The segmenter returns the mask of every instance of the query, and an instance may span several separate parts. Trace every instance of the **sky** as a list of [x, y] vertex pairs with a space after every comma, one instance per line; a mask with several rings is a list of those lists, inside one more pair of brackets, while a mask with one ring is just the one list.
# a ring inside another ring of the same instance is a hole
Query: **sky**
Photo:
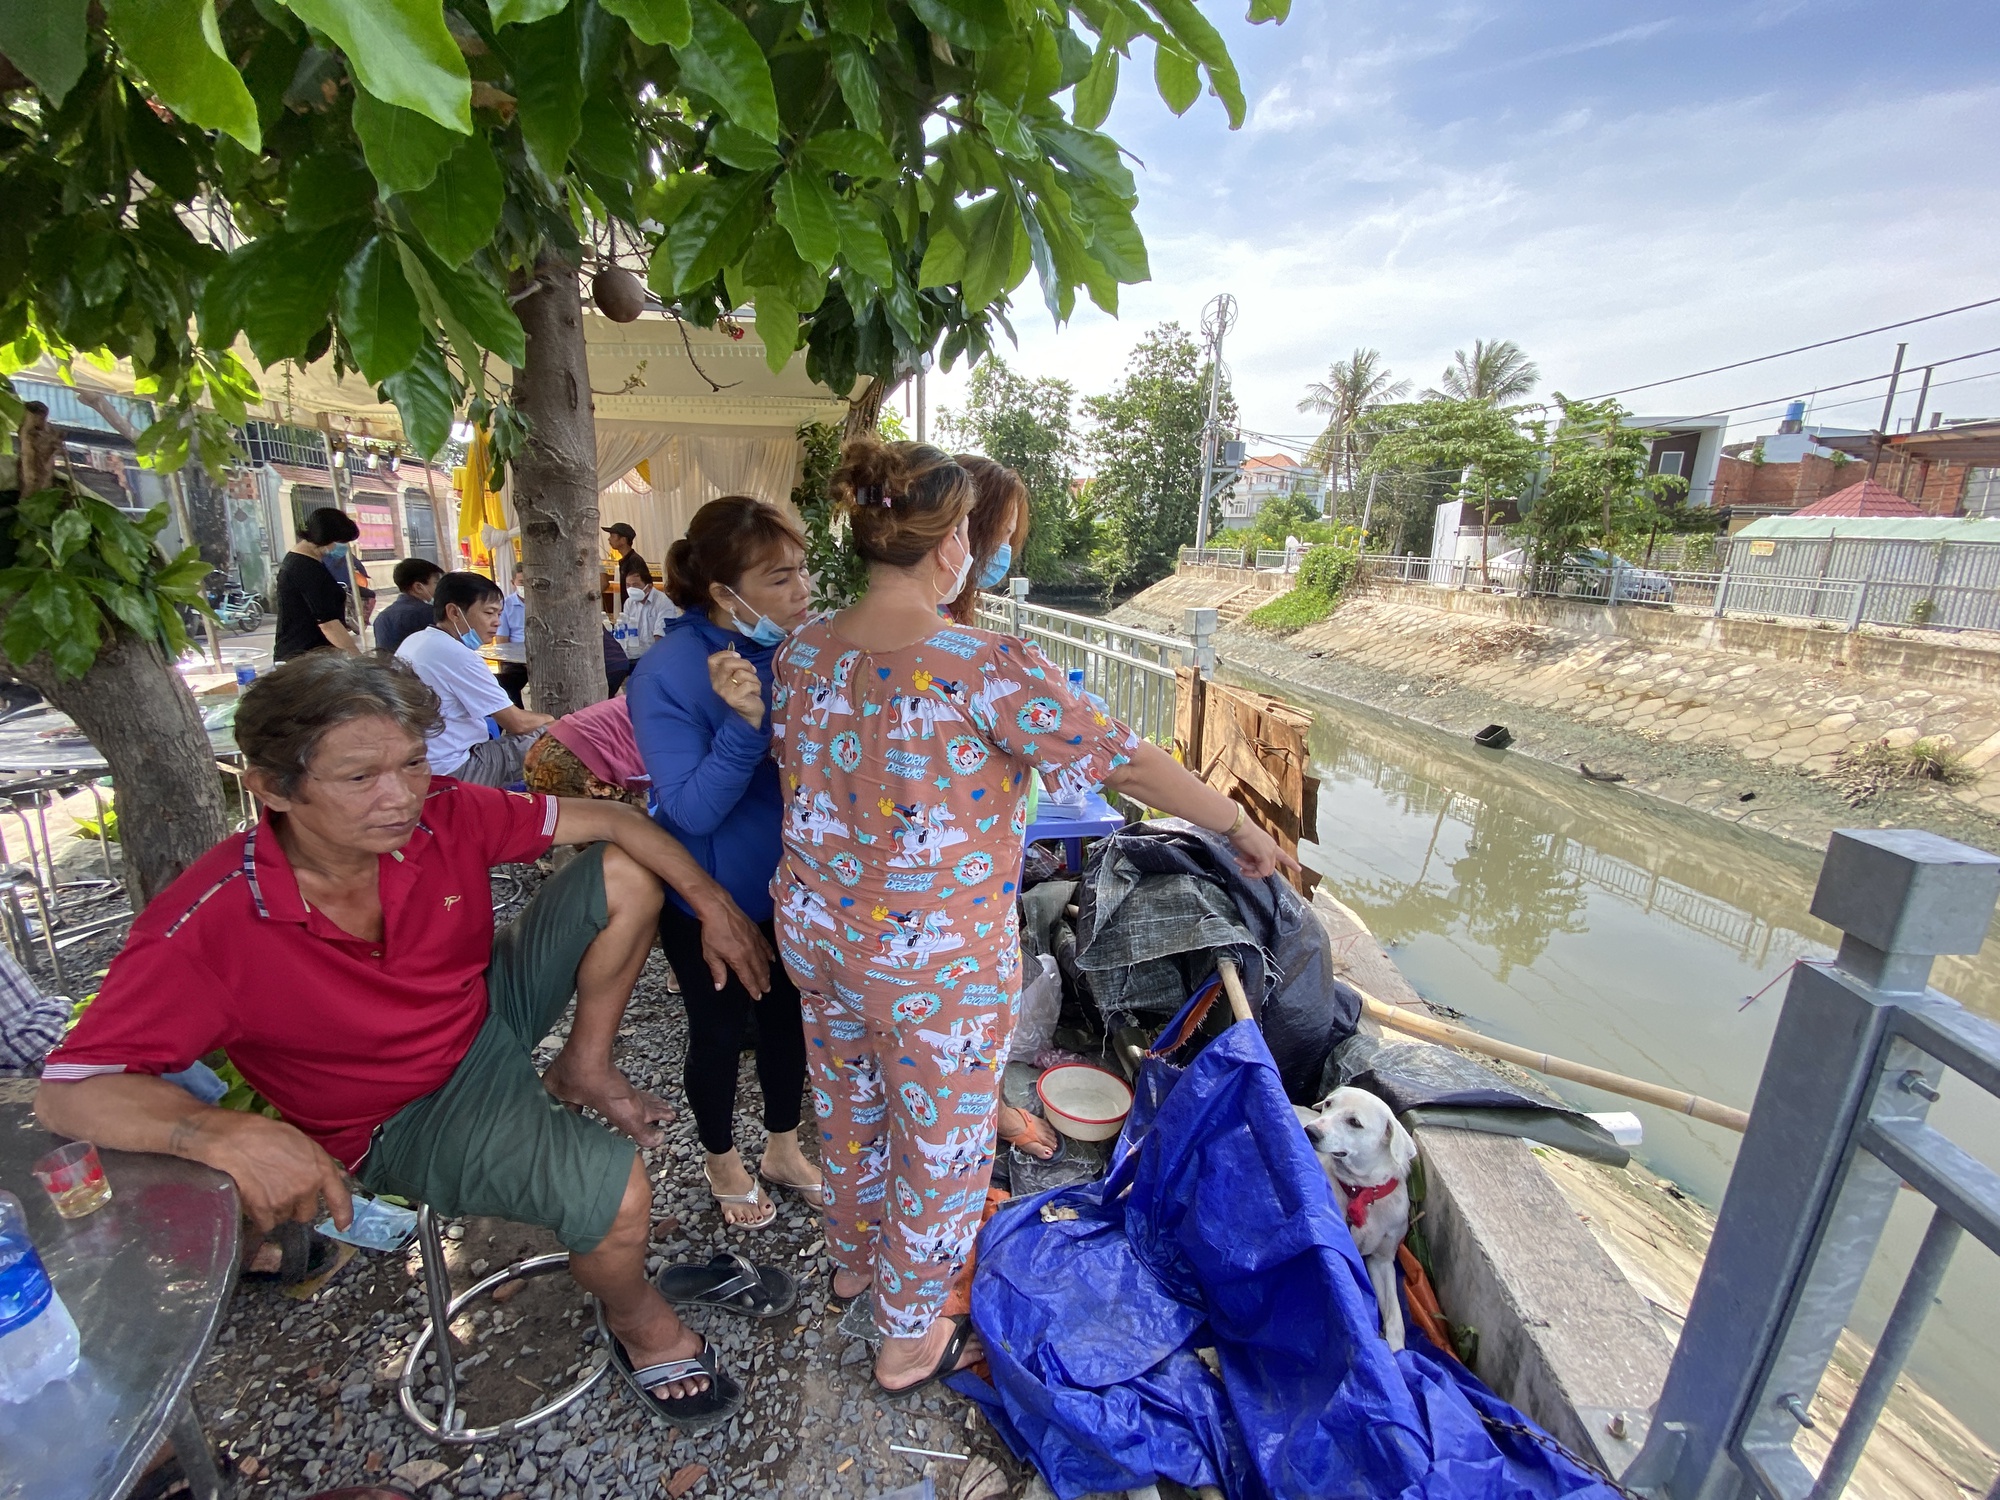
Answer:
[[[1236, 132], [1212, 96], [1175, 119], [1152, 91], [1149, 43], [1137, 42], [1107, 129], [1133, 155], [1153, 281], [1125, 289], [1118, 319], [1081, 304], [1069, 326], [1056, 330], [1030, 277], [1013, 299], [1020, 347], [1002, 356], [1024, 374], [1064, 376], [1086, 393], [1111, 388], [1145, 330], [1168, 319], [1196, 329], [1205, 302], [1228, 291], [1240, 307], [1224, 351], [1246, 432], [1302, 442], [1319, 420], [1296, 409], [1307, 385], [1360, 345], [1376, 348], [1421, 391], [1475, 338], [1513, 338], [1541, 367], [1540, 395], [1592, 396], [2000, 296], [2000, 24], [1989, 0], [1726, 0], [1674, 5], [1640, 0], [1297, 0], [1283, 26], [1245, 24], [1241, 0], [1203, 1], [1242, 72], [1250, 115]], [[2000, 304], [1620, 399], [1645, 416], [1688, 416], [1758, 402], [1731, 417], [1730, 441], [1775, 430], [1786, 396], [1889, 372], [1899, 340], [1910, 344], [1897, 416], [1910, 417], [1923, 364], [1993, 350], [1937, 369], [1927, 412], [2000, 417]], [[1879, 419], [1886, 380], [1820, 395], [1808, 420], [1867, 429]], [[932, 410], [963, 399], [964, 366], [928, 378]], [[1251, 435], [1251, 453], [1282, 446]]]

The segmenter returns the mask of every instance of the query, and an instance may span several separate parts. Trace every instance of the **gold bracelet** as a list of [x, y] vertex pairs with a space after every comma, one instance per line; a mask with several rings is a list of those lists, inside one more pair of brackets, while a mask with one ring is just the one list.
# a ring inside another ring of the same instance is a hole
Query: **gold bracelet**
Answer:
[[1246, 819], [1247, 813], [1242, 804], [1236, 804], [1236, 815], [1230, 826], [1222, 833], [1226, 839], [1233, 839], [1242, 827]]

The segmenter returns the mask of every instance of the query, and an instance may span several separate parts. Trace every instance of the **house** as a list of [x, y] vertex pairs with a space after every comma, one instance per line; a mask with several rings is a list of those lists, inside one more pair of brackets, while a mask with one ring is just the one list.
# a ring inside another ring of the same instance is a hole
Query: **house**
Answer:
[[1712, 504], [1727, 427], [1727, 416], [1665, 417], [1634, 414], [1624, 418], [1621, 425], [1660, 433], [1650, 442], [1646, 473], [1682, 477], [1688, 484], [1684, 503], [1705, 506]]
[[1871, 477], [1931, 516], [2000, 517], [2000, 421], [1983, 420], [1948, 422], [1936, 417], [1929, 428], [1879, 437], [1869, 432], [1822, 440], [1865, 465]]
[[1879, 519], [1923, 519], [1925, 512], [1887, 487], [1864, 479], [1792, 513], [1794, 518], [1833, 517]]
[[1325, 478], [1322, 473], [1282, 453], [1247, 456], [1221, 497], [1220, 526], [1224, 529], [1247, 527], [1267, 501], [1281, 495], [1295, 494], [1305, 498], [1317, 512], [1323, 504]]

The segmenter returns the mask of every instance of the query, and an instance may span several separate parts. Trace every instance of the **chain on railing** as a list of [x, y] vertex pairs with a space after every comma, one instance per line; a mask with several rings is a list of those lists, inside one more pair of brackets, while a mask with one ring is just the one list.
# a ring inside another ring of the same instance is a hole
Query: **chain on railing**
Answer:
[[[1923, 832], [1838, 831], [1829, 846], [1810, 911], [1844, 933], [1836, 960], [1796, 966], [1689, 1313], [1642, 1451], [1622, 1483], [1673, 1500], [1838, 1500], [1851, 1478], [1965, 1234], [2000, 1254], [2000, 1175], [1926, 1121], [1946, 1079], [2000, 1098], [2000, 1027], [1927, 987], [1934, 957], [1979, 952], [2000, 893], [2000, 857]], [[1899, 1194], [1907, 1187], [1929, 1201], [1933, 1215], [1859, 1386], [1816, 1474], [1794, 1446], [1801, 1430], [1818, 1426], [1813, 1402]], [[1950, 1407], [1950, 1391], [1931, 1393]]]
[[1149, 741], [1164, 745], [1172, 741], [1177, 699], [1176, 670], [1185, 664], [1212, 671], [1214, 610], [1187, 610], [1189, 635], [1175, 637], [1120, 624], [1113, 621], [1030, 605], [1025, 602], [1026, 580], [1012, 580], [1019, 593], [1011, 596], [980, 594], [976, 622], [983, 627], [1030, 640], [1066, 672], [1081, 670], [1084, 689], [1103, 699], [1109, 712]]

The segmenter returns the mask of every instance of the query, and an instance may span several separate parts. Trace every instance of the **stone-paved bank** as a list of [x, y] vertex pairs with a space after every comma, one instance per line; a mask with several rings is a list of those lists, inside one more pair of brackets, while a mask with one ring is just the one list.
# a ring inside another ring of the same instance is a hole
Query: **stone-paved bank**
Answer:
[[[891, 1402], [873, 1385], [869, 1347], [840, 1333], [815, 1209], [782, 1192], [778, 1222], [761, 1232], [726, 1231], [703, 1183], [699, 1143], [680, 1086], [686, 1032], [681, 1004], [665, 990], [666, 966], [656, 951], [648, 961], [620, 1038], [620, 1061], [632, 1079], [672, 1100], [681, 1112], [663, 1147], [645, 1154], [655, 1183], [655, 1262], [706, 1257], [725, 1247], [787, 1267], [800, 1281], [800, 1305], [789, 1315], [766, 1323], [708, 1311], [688, 1317], [716, 1342], [723, 1365], [748, 1387], [745, 1408], [727, 1427], [685, 1437], [652, 1421], [613, 1374], [568, 1411], [508, 1442], [452, 1449], [427, 1442], [396, 1408], [395, 1384], [409, 1339], [425, 1322], [417, 1255], [359, 1255], [308, 1302], [291, 1301], [266, 1285], [243, 1282], [195, 1394], [213, 1440], [236, 1463], [238, 1496], [290, 1497], [370, 1481], [403, 1483], [426, 1500], [605, 1500], [666, 1495], [873, 1497], [919, 1480], [927, 1464], [943, 1497], [959, 1496], [969, 1465], [889, 1452], [891, 1443], [983, 1458], [971, 1475], [981, 1500], [1047, 1493], [1030, 1471], [1014, 1463], [972, 1405], [943, 1387]], [[595, 1329], [584, 1296], [560, 1273], [525, 1283], [518, 1295], [455, 1324], [474, 1423], [501, 1421], [567, 1384], [595, 1350]], [[488, 1220], [466, 1220], [447, 1229], [455, 1291], [519, 1256], [557, 1249], [550, 1235]], [[764, 1139], [752, 1060], [744, 1056], [738, 1146], [753, 1163]]]
[[[1507, 600], [1425, 602], [1429, 590], [1392, 585], [1347, 601], [1327, 621], [1283, 638], [1227, 623], [1215, 638], [1219, 662], [1281, 695], [1294, 688], [1344, 699], [1466, 736], [1494, 721], [1508, 725], [1519, 752], [1624, 775], [1625, 785], [1817, 847], [1834, 827], [1916, 825], [1987, 848], [2000, 841], [2000, 694], [1970, 673], [1963, 682], [1942, 682], [1770, 654], [1754, 655], [1695, 640], [1561, 628], [1563, 611], [1547, 610], [1531, 621], [1501, 612]], [[1965, 756], [1972, 780], [1950, 787], [1915, 780], [1890, 784], [1857, 809], [1846, 802], [1835, 761], [1841, 751], [1882, 740], [1905, 746], [1923, 736]], [[1183, 608], [1215, 603], [1241, 591], [1240, 582], [1181, 573], [1145, 591], [1116, 613], [1134, 623], [1178, 632]], [[1976, 663], [1993, 653], [1963, 648]]]

